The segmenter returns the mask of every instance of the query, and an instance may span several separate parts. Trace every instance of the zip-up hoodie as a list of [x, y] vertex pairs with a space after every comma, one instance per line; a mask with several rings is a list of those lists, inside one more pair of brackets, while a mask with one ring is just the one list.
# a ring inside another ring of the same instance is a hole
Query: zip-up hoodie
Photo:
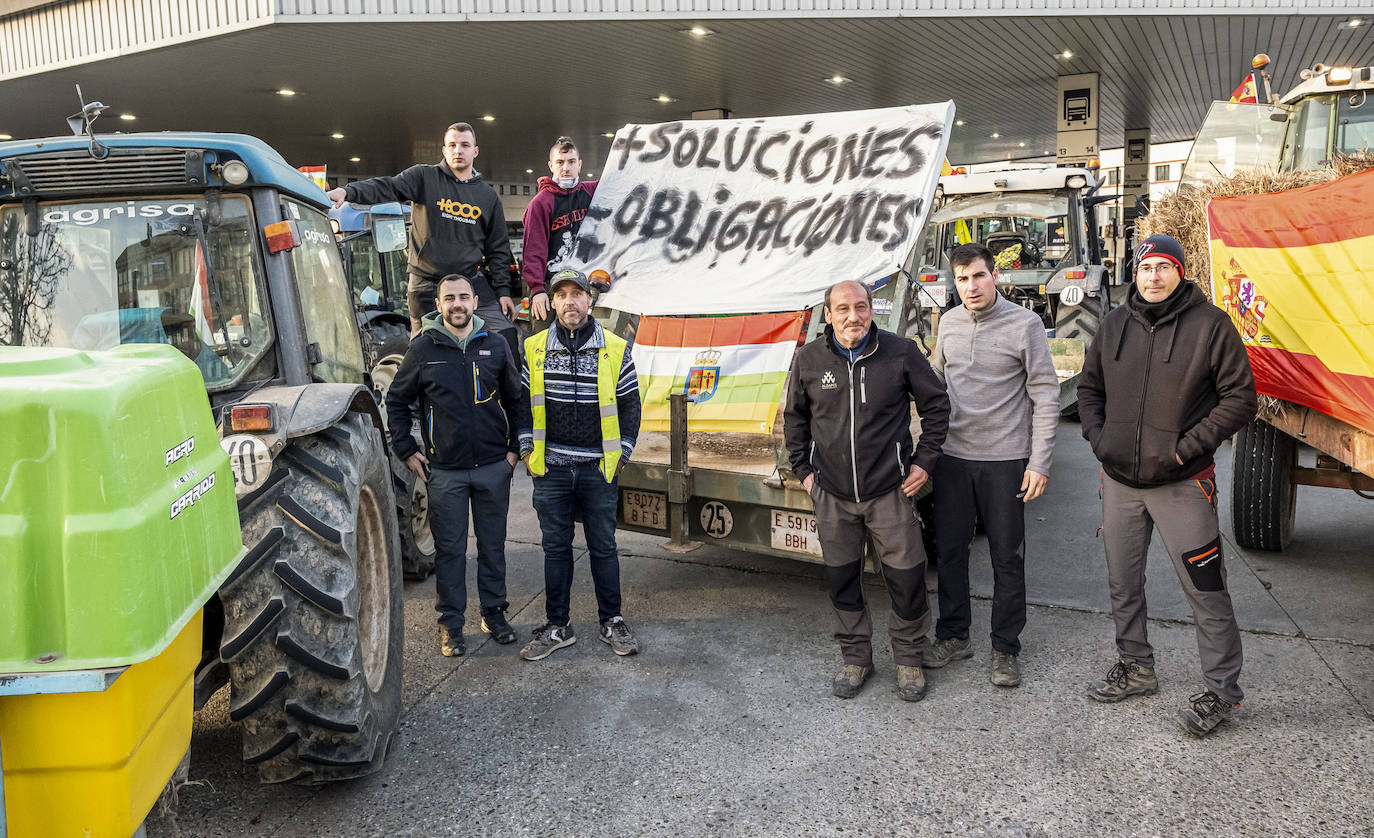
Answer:
[[1044, 328], [1039, 316], [998, 294], [992, 307], [976, 312], [960, 305], [941, 316], [939, 338], [931, 361], [936, 372], [946, 384], [952, 408], [949, 431], [942, 452], [964, 460], [993, 461], [1028, 459], [1027, 468], [1048, 477], [1059, 416], [1059, 388]]
[[[447, 274], [458, 273], [471, 279], [479, 299], [486, 302], [501, 296], [510, 296], [510, 268], [514, 263], [502, 204], [496, 192], [475, 170], [468, 180], [459, 180], [447, 163], [442, 161], [435, 165], [414, 165], [397, 175], [357, 181], [344, 186], [347, 200], [367, 204], [403, 201], [412, 203], [418, 211], [413, 213], [409, 236], [408, 272], [420, 278], [435, 282]], [[488, 275], [484, 277], [479, 271], [485, 261]]]
[[531, 296], [546, 291], [548, 278], [563, 266], [563, 260], [571, 255], [578, 231], [599, 181], [581, 181], [570, 190], [561, 189], [551, 177], [538, 178], [538, 192], [526, 209], [524, 215], [524, 233], [522, 249], [522, 278]]
[[[829, 493], [859, 502], [882, 496], [901, 485], [913, 463], [932, 473], [946, 437], [950, 408], [945, 389], [915, 343], [873, 326], [866, 338], [867, 346], [856, 360], [847, 359], [834, 342], [833, 327], [827, 326], [823, 335], [798, 350], [789, 376], [784, 435], [792, 470], [801, 481], [813, 473], [818, 484]], [[920, 419], [920, 441], [913, 446], [910, 407], [914, 400]]]
[[1253, 376], [1243, 342], [1226, 313], [1209, 303], [1193, 282], [1183, 281], [1176, 291], [1159, 304], [1146, 303], [1132, 286], [1127, 303], [1104, 317], [1095, 340], [1087, 350], [1078, 392], [1082, 431], [1107, 474], [1120, 483], [1141, 489], [1189, 479], [1211, 466], [1216, 448], [1256, 416], [1257, 400]]
[[[472, 330], [466, 340], [459, 340], [444, 324], [440, 311], [425, 315], [421, 332], [411, 343], [388, 392], [386, 404], [393, 453], [403, 460], [421, 449], [432, 466], [450, 469], [484, 467], [518, 451], [515, 416], [519, 403], [519, 369], [504, 338], [487, 331], [481, 318], [474, 316]], [[418, 415], [423, 446], [417, 445], [412, 434], [412, 420]]]

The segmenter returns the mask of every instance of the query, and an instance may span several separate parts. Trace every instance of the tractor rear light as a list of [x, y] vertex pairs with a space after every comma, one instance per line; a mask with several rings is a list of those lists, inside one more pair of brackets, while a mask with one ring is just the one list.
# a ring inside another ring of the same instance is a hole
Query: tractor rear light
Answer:
[[934, 282], [939, 279], [939, 275], [936, 273], [921, 273], [919, 276], [919, 282]]
[[1070, 270], [1066, 272], [1066, 278], [1071, 279], [1084, 279], [1086, 276], [1086, 270]]
[[300, 243], [300, 237], [296, 222], [288, 220], [267, 225], [263, 228], [269, 252], [275, 253], [293, 249]]
[[262, 432], [271, 432], [274, 428], [274, 420], [271, 405], [238, 405], [230, 408], [229, 423], [231, 430], [236, 433], [253, 431]]

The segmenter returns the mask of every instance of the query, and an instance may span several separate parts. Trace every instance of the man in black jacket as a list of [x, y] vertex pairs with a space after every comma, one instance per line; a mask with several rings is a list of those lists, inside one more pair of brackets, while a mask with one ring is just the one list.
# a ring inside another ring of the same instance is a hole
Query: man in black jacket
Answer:
[[1203, 737], [1228, 717], [1243, 695], [1238, 683], [1242, 662], [1241, 639], [1227, 588], [1216, 509], [1217, 493], [1213, 455], [1221, 444], [1256, 416], [1256, 387], [1243, 343], [1226, 314], [1208, 302], [1199, 287], [1185, 280], [1182, 248], [1174, 238], [1155, 234], [1137, 248], [1137, 276], [1126, 304], [1105, 317], [1086, 356], [1078, 391], [1082, 431], [1102, 465], [1103, 531], [1118, 657], [1104, 680], [1090, 685], [1090, 697], [1110, 703], [1158, 690], [1152, 649], [1146, 635], [1145, 568], [1152, 529], [1157, 526], [1192, 609], [1206, 690], [1193, 696], [1176, 718], [1186, 731]]
[[[517, 639], [504, 614], [507, 609], [504, 548], [511, 478], [517, 458], [516, 414], [520, 396], [519, 370], [506, 342], [488, 331], [480, 317], [474, 314], [476, 295], [468, 278], [451, 274], [440, 281], [437, 311], [425, 316], [421, 333], [413, 340], [387, 394], [386, 403], [393, 452], [428, 483], [430, 521], [436, 542], [436, 608], [440, 616], [440, 651], [445, 656], [462, 656], [466, 651], [463, 634], [466, 599], [466, 557], [469, 505], [473, 516], [477, 545], [477, 577], [483, 629], [502, 645]], [[423, 446], [417, 446], [411, 432], [417, 402]]]
[[[518, 353], [518, 341], [512, 321], [515, 311], [511, 296], [510, 277], [513, 260], [503, 208], [497, 192], [472, 168], [479, 151], [471, 124], [460, 122], [449, 126], [444, 136], [443, 161], [432, 165], [414, 165], [397, 175], [357, 181], [329, 191], [328, 196], [337, 206], [347, 201], [369, 204], [403, 201], [415, 204], [409, 236], [408, 263], [408, 299], [413, 335], [420, 330], [422, 316], [434, 310], [438, 279], [452, 273], [468, 277], [478, 295], [477, 313], [492, 331], [499, 332]], [[486, 272], [480, 271], [485, 260]]]
[[[950, 408], [945, 389], [914, 343], [874, 327], [870, 289], [856, 281], [841, 281], [826, 291], [826, 333], [798, 351], [789, 378], [784, 434], [792, 469], [812, 497], [831, 599], [836, 615], [844, 667], [831, 684], [836, 697], [853, 698], [873, 671], [872, 624], [862, 592], [862, 566], [866, 532], [876, 544], [892, 604], [889, 631], [898, 672], [898, 694], [903, 700], [920, 701], [926, 690], [922, 666], [931, 620], [925, 589], [926, 556], [912, 499], [926, 482], [937, 461], [947, 431]], [[921, 421], [919, 443], [913, 447], [910, 406], [914, 400]]]

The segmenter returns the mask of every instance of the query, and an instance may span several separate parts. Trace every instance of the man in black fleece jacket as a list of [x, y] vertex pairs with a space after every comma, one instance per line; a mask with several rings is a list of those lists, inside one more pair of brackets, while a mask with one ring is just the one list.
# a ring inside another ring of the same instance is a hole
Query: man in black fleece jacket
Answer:
[[[518, 354], [518, 342], [513, 323], [515, 309], [511, 297], [511, 267], [514, 263], [502, 204], [495, 190], [472, 168], [479, 151], [472, 126], [462, 122], [449, 126], [444, 137], [443, 160], [438, 164], [413, 166], [395, 176], [366, 179], [329, 191], [328, 196], [338, 206], [346, 201], [369, 204], [403, 201], [414, 204], [408, 253], [408, 299], [413, 335], [419, 333], [421, 317], [434, 310], [438, 279], [453, 273], [469, 278], [478, 296], [477, 315], [483, 318], [488, 329], [500, 333]], [[481, 270], [485, 259], [486, 274]]]
[[1257, 408], [1255, 385], [1243, 342], [1226, 314], [1209, 303], [1198, 286], [1184, 280], [1183, 250], [1173, 238], [1156, 234], [1138, 247], [1136, 282], [1125, 305], [1106, 315], [1088, 352], [1078, 390], [1082, 431], [1102, 465], [1103, 530], [1118, 657], [1104, 680], [1090, 685], [1089, 696], [1104, 703], [1158, 691], [1153, 654], [1146, 635], [1145, 564], [1152, 531], [1157, 526], [1193, 611], [1206, 691], [1194, 695], [1176, 718], [1186, 731], [1203, 737], [1226, 719], [1244, 695], [1238, 683], [1242, 661], [1241, 639], [1227, 588], [1216, 509], [1215, 450], [1255, 416]]

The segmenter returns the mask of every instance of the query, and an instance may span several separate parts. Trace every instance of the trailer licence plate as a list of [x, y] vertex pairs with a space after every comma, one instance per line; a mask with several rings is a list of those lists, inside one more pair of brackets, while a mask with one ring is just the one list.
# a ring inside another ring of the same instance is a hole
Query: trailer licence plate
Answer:
[[628, 525], [667, 530], [668, 526], [666, 511], [666, 494], [625, 489], [621, 491], [624, 522]]
[[804, 553], [819, 558], [823, 557], [818, 537], [815, 517], [811, 514], [773, 509], [771, 513], [770, 543], [773, 548], [792, 552]]
[[947, 302], [947, 286], [942, 282], [936, 283], [922, 283], [918, 285], [917, 290], [919, 304], [923, 308], [936, 308], [943, 309]]

